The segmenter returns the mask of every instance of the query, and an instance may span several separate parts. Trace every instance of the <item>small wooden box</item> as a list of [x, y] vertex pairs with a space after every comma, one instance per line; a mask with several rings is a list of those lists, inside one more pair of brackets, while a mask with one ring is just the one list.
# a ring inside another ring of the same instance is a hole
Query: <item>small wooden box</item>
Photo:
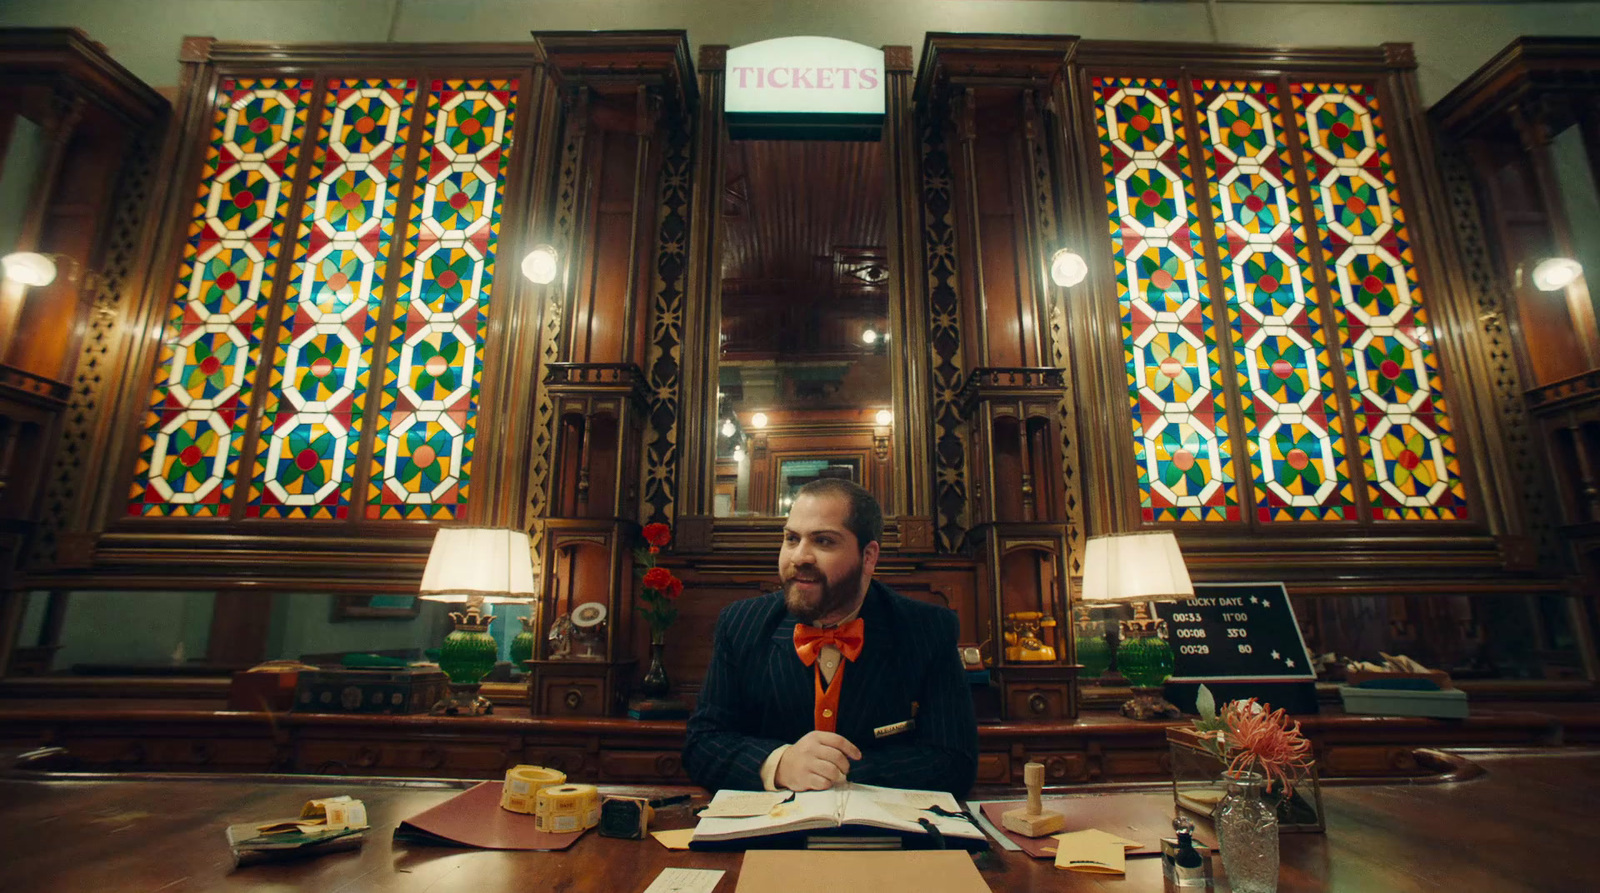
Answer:
[[295, 694], [294, 710], [301, 712], [391, 714], [425, 713], [448, 694], [448, 682], [443, 672], [436, 669], [408, 669], [398, 670], [321, 670], [300, 672]]

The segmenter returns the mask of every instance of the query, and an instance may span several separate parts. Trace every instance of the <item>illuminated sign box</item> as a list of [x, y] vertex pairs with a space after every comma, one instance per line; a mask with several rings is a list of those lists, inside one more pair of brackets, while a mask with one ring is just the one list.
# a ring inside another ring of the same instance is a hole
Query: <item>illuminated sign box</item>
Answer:
[[736, 139], [772, 139], [783, 138], [877, 140], [880, 136], [885, 104], [884, 51], [834, 38], [804, 36], [772, 39], [728, 50], [725, 77], [725, 109], [730, 136]]

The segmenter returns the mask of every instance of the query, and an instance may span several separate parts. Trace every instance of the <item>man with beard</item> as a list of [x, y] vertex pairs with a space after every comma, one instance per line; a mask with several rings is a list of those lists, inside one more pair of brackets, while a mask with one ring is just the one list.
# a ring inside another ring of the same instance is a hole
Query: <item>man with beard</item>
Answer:
[[689, 721], [683, 760], [692, 779], [708, 789], [818, 790], [848, 781], [915, 789], [944, 790], [963, 797], [974, 781], [977, 753], [976, 727], [970, 694], [957, 652], [958, 619], [952, 611], [905, 598], [872, 578], [879, 556], [883, 519], [879, 504], [866, 490], [848, 481], [824, 479], [806, 485], [796, 495], [786, 522], [778, 567], [783, 590], [737, 602], [722, 610], [716, 628], [712, 657], [694, 714]]

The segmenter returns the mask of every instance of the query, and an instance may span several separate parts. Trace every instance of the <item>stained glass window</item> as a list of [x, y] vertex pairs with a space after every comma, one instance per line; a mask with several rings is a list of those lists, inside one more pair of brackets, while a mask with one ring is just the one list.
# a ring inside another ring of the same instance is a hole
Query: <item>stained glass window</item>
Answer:
[[1376, 96], [1363, 85], [1101, 77], [1093, 81], [1119, 303], [1143, 519], [1153, 522], [1415, 520], [1464, 519], [1467, 508], [1443, 393]]
[[[329, 78], [319, 86], [308, 80], [225, 80], [220, 84], [206, 160], [160, 358], [129, 506], [132, 515], [304, 519], [441, 519], [457, 517], [467, 500], [483, 345], [515, 103], [515, 82], [447, 80]], [[235, 487], [242, 466], [246, 486]]]

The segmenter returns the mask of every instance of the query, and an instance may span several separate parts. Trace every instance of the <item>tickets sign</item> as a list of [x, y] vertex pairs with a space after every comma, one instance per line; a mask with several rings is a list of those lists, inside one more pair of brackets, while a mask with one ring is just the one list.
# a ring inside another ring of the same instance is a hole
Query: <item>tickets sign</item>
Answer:
[[772, 39], [730, 49], [726, 56], [725, 107], [731, 132], [735, 137], [808, 136], [806, 128], [823, 129], [855, 128], [855, 139], [879, 126], [885, 110], [885, 71], [883, 50], [834, 38], [803, 36]]

